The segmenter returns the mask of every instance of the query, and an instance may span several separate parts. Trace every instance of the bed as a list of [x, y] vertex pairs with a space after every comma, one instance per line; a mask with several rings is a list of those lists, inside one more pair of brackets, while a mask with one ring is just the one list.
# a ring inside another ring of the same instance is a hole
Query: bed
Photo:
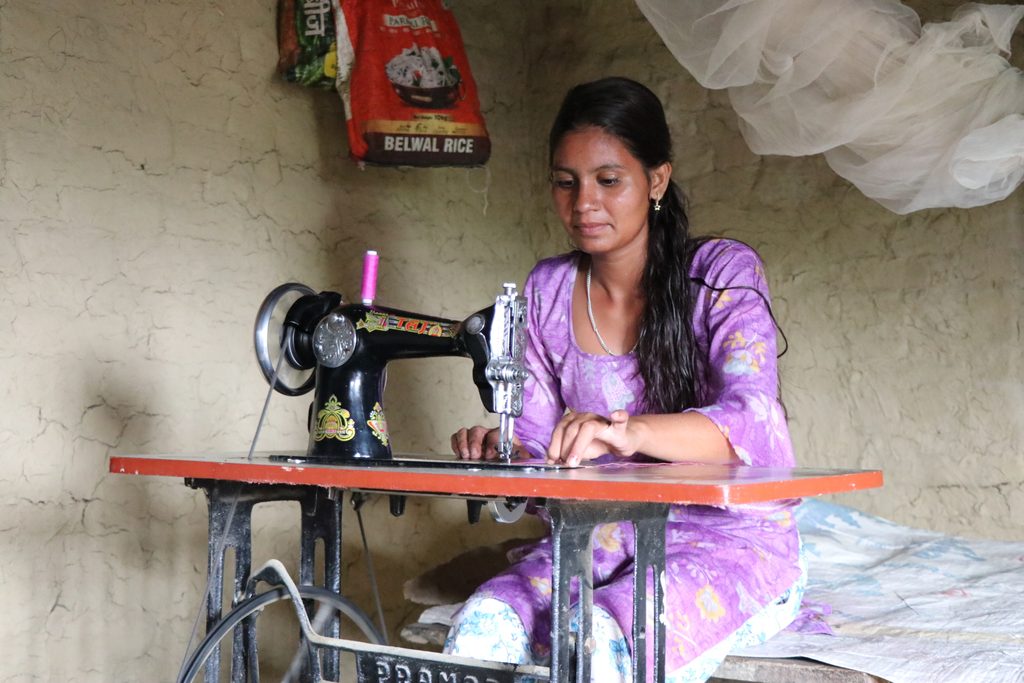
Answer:
[[1024, 542], [972, 540], [904, 526], [847, 507], [809, 498], [798, 509], [797, 517], [808, 556], [809, 584], [805, 602], [831, 627], [833, 635], [812, 634], [813, 624], [799, 622], [762, 645], [734, 654], [760, 658], [802, 657], [866, 673], [896, 683], [1007, 683], [1024, 681]]

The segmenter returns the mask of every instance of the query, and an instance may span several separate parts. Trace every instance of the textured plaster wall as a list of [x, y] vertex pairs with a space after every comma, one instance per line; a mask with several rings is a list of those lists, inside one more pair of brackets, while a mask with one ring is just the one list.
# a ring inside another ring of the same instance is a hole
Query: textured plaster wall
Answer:
[[[455, 3], [495, 147], [488, 170], [358, 170], [347, 158], [338, 98], [289, 86], [274, 78], [274, 3], [126, 2], [0, 2], [0, 320], [9, 332], [0, 341], [2, 470], [0, 474], [0, 594], [8, 610], [0, 631], [5, 646], [0, 681], [130, 681], [173, 678], [191, 630], [205, 581], [205, 502], [180, 482], [105, 474], [110, 453], [246, 449], [267, 391], [252, 358], [250, 327], [259, 300], [274, 286], [289, 279], [350, 293], [358, 287], [360, 253], [374, 247], [383, 253], [379, 299], [397, 307], [460, 318], [484, 304], [503, 279], [520, 280], [536, 257], [564, 250], [565, 240], [547, 208], [544, 139], [547, 126], [567, 85], [616, 72], [649, 83], [667, 103], [677, 140], [676, 175], [691, 195], [694, 230], [745, 239], [764, 255], [790, 351], [782, 360], [784, 391], [799, 457], [804, 465], [884, 468], [887, 488], [839, 499], [907, 523], [978, 536], [1024, 539], [1021, 444], [1022, 195], [971, 211], [930, 211], [902, 218], [887, 213], [834, 176], [821, 159], [758, 158], [745, 149], [724, 96], [702, 90], [677, 66], [632, 3], [621, 0], [511, 3], [489, 0]], [[392, 628], [413, 611], [399, 597], [402, 580], [466, 547], [535, 531], [535, 527], [466, 526], [461, 503], [413, 501], [405, 518], [391, 519], [382, 500], [365, 513]], [[388, 388], [389, 418], [399, 450], [443, 449], [452, 427], [484, 419], [463, 360], [394, 363]], [[257, 514], [256, 560], [295, 557], [295, 509], [274, 505]], [[302, 448], [305, 401], [276, 395], [260, 447]], [[347, 592], [371, 610], [353, 516], [346, 516]], [[947, 17], [954, 3], [914, 3], [928, 19]]]

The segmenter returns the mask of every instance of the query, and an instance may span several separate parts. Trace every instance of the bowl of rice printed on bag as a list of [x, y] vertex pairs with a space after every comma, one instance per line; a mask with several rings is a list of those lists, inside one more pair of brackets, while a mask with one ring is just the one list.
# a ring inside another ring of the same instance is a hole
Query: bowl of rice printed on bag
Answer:
[[451, 108], [462, 96], [462, 82], [460, 74], [451, 57], [443, 57], [435, 47], [419, 47], [414, 44], [389, 61], [385, 67], [388, 79], [399, 98], [408, 105], [424, 108]]

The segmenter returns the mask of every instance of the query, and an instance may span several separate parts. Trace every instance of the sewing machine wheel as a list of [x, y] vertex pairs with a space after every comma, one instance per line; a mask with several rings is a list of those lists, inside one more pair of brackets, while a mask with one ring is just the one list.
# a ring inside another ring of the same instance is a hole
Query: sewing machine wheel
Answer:
[[[285, 283], [271, 291], [260, 306], [254, 328], [254, 343], [258, 365], [269, 384], [280, 361], [274, 388], [281, 393], [291, 396], [301, 395], [312, 389], [315, 381], [315, 369], [302, 369], [295, 358], [293, 342], [294, 329], [284, 324], [287, 314], [294, 303], [303, 296], [317, 294], [314, 290], [305, 285], [297, 283]], [[280, 360], [283, 352], [284, 360]]]
[[[244, 626], [247, 619], [255, 619], [272, 603], [291, 600], [286, 587], [277, 587], [255, 595], [239, 603], [213, 627], [188, 659], [177, 683], [189, 683], [200, 680], [204, 666], [212, 653], [222, 644], [228, 646], [221, 654], [221, 659], [231, 661], [232, 655], [230, 648], [235, 628]], [[387, 645], [385, 640], [366, 613], [346, 598], [325, 588], [304, 585], [298, 586], [299, 596], [315, 605], [315, 609], [311, 609], [311, 619], [315, 625], [319, 619], [326, 621], [334, 616], [341, 616], [342, 637], [349, 638], [354, 625], [366, 642], [376, 645]], [[308, 662], [308, 649], [302, 641], [284, 680], [298, 680], [294, 672]], [[249, 652], [235, 653], [235, 657], [248, 658], [249, 680], [259, 680], [258, 673], [259, 662], [253, 659], [259, 648], [256, 644], [250, 644]], [[317, 631], [323, 628], [321, 624], [316, 626]]]

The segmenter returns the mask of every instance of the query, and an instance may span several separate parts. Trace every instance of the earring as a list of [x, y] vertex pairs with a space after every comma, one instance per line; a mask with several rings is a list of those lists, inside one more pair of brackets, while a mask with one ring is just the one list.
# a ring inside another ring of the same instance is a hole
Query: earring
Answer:
[[661, 209], [660, 198], [656, 198], [654, 199], [653, 210], [656, 212], [660, 212]]

